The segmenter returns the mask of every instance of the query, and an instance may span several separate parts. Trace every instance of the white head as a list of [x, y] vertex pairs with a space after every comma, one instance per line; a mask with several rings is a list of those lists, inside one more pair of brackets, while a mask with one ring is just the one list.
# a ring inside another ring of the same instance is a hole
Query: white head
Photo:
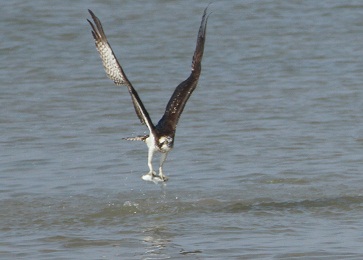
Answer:
[[165, 151], [166, 152], [170, 150], [173, 146], [173, 138], [169, 136], [163, 136], [159, 138], [159, 147], [161, 151]]

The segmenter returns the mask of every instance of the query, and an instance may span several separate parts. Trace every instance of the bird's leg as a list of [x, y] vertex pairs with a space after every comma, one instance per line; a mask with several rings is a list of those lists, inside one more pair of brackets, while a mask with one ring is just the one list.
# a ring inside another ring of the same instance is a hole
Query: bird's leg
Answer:
[[149, 171], [148, 175], [152, 176], [152, 177], [156, 176], [156, 172], [153, 170], [152, 161], [155, 150], [151, 147], [149, 147], [148, 154], [148, 163]]
[[160, 160], [159, 173], [160, 178], [164, 181], [167, 181], [168, 179], [163, 173], [163, 172], [162, 168], [165, 161], [167, 157], [168, 152], [167, 154], [167, 152], [163, 153], [162, 152]]

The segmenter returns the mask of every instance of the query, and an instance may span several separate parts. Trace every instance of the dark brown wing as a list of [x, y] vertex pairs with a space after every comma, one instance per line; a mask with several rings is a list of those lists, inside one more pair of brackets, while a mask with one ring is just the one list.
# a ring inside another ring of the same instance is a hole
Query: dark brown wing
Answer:
[[150, 131], [154, 131], [155, 128], [151, 120], [149, 115], [137, 93], [128, 79], [125, 74], [112, 49], [108, 41], [103, 29], [101, 22], [91, 10], [88, 10], [94, 22], [94, 24], [89, 20], [87, 19], [92, 28], [92, 34], [94, 38], [96, 47], [99, 53], [103, 63], [103, 66], [108, 77], [113, 80], [116, 85], [125, 85], [128, 89], [132, 99], [135, 110], [142, 124], [146, 124]]
[[203, 55], [207, 24], [208, 17], [207, 12], [207, 7], [204, 11], [201, 22], [198, 34], [196, 47], [192, 61], [191, 72], [190, 76], [186, 80], [182, 82], [177, 86], [166, 107], [165, 112], [163, 116], [160, 120], [156, 128], [161, 131], [167, 133], [174, 134], [178, 121], [187, 101], [197, 86], [198, 81], [201, 73], [201, 63]]

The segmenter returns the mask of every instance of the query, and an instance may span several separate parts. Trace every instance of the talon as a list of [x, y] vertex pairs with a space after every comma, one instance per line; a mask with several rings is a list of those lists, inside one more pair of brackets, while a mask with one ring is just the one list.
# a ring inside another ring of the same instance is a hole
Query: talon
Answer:
[[143, 181], [144, 180], [148, 180], [147, 181], [151, 180], [156, 177], [157, 177], [156, 173], [157, 172], [154, 171], [150, 172], [142, 176]]
[[165, 182], [168, 181], [168, 177], [167, 177], [164, 175], [159, 175], [160, 179]]

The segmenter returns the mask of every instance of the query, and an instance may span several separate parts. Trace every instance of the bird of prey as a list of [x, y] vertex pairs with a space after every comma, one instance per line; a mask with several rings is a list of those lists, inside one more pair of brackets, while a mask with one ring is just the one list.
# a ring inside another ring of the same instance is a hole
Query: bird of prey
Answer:
[[[167, 157], [168, 152], [173, 148], [176, 129], [179, 120], [187, 101], [196, 87], [201, 73], [201, 64], [206, 36], [207, 22], [209, 15], [206, 7], [204, 11], [198, 33], [195, 51], [192, 59], [191, 70], [189, 77], [178, 85], [175, 90], [166, 106], [164, 114], [156, 126], [154, 125], [149, 115], [136, 90], [128, 79], [114, 53], [108, 41], [102, 26], [101, 22], [91, 10], [88, 10], [94, 23], [87, 19], [92, 28], [92, 34], [95, 41], [96, 48], [100, 54], [106, 74], [117, 85], [121, 85], [126, 86], [131, 97], [135, 111], [142, 124], [146, 124], [149, 131], [148, 135], [126, 138], [126, 140], [140, 140], [146, 142], [148, 149], [148, 162], [149, 172], [141, 177], [145, 180], [148, 180], [165, 182], [168, 178], [163, 174], [163, 165]], [[153, 169], [152, 162], [153, 156], [155, 152], [161, 152], [161, 156], [159, 168], [159, 177]]]

